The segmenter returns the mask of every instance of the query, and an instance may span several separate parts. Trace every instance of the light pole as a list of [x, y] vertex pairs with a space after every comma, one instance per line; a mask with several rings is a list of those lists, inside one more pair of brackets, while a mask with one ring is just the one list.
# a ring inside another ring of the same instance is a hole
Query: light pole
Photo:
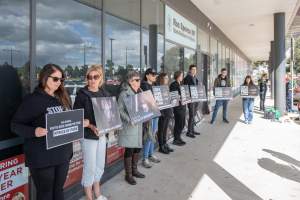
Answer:
[[115, 39], [113, 38], [109, 38], [111, 47], [111, 62], [113, 62], [113, 58], [112, 53], [113, 51], [112, 44]]
[[10, 52], [10, 61], [12, 67], [13, 65], [13, 53], [18, 53], [22, 51], [18, 50], [15, 50], [11, 48], [12, 49], [1, 49], [6, 52]]

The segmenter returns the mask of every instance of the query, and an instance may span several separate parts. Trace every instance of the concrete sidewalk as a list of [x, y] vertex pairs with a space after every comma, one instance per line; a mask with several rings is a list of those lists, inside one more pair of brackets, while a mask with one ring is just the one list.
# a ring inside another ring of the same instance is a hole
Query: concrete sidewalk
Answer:
[[[208, 124], [210, 118], [208, 115], [198, 129], [202, 134], [195, 139], [183, 137], [187, 144], [181, 147], [172, 146], [176, 151], [169, 155], [157, 154], [163, 162], [155, 165], [150, 169], [145, 169], [140, 165], [140, 171], [146, 174], [146, 179], [136, 179], [138, 183], [136, 186], [130, 186], [124, 180], [124, 171], [114, 177], [103, 185], [102, 190], [105, 196], [112, 200], [157, 200], [161, 199], [170, 200], [259, 200], [300, 200], [300, 126], [292, 122], [286, 123], [271, 122], [262, 118], [262, 113], [255, 111], [254, 122], [250, 126], [243, 123], [241, 99], [236, 97], [229, 105], [229, 116], [230, 124], [224, 124], [221, 120], [221, 110], [220, 108], [217, 122], [213, 125]], [[256, 104], [260, 103], [256, 100]]]

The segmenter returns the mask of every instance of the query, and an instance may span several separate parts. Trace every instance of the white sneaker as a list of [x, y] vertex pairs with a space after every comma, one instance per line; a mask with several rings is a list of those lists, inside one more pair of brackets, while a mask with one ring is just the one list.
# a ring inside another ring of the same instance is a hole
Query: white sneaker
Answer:
[[159, 163], [160, 161], [155, 155], [151, 155], [149, 158], [150, 161], [154, 163]]
[[107, 198], [105, 196], [101, 195], [95, 200], [107, 200]]
[[146, 168], [151, 168], [152, 166], [149, 161], [149, 159], [144, 159], [142, 163], [142, 165]]

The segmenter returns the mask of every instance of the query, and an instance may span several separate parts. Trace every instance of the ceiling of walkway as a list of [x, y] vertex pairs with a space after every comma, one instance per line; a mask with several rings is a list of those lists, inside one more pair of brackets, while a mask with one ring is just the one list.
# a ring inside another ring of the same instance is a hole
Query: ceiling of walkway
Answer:
[[208, 0], [191, 0], [194, 4], [220, 28], [249, 58], [254, 61], [261, 60], [268, 60], [270, 48], [270, 41], [272, 41], [274, 37], [274, 32], [273, 13], [282, 12], [286, 12], [286, 31], [287, 33], [293, 22], [300, 4], [300, 0]]

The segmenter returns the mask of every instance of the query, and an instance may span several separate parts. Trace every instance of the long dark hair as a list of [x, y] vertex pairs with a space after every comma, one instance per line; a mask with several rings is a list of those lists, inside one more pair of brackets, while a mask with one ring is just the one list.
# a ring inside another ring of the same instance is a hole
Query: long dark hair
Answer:
[[[39, 74], [39, 83], [38, 87], [44, 90], [46, 86], [48, 78], [56, 71], [57, 71], [61, 72], [62, 76], [62, 78], [65, 78], [65, 75], [62, 69], [58, 65], [52, 64], [46, 64], [42, 69]], [[58, 99], [65, 109], [70, 109], [71, 107], [71, 101], [67, 92], [65, 88], [63, 83], [61, 83], [59, 87], [54, 93], [54, 94]]]
[[250, 80], [249, 85], [254, 85], [252, 78], [250, 75], [247, 75], [245, 78], [243, 85], [247, 85], [246, 79], [247, 81], [248, 77]]
[[158, 81], [157, 81], [159, 85], [163, 85], [164, 83], [164, 79], [167, 75], [168, 77], [168, 74], [163, 72], [161, 73], [160, 73], [158, 77]]

